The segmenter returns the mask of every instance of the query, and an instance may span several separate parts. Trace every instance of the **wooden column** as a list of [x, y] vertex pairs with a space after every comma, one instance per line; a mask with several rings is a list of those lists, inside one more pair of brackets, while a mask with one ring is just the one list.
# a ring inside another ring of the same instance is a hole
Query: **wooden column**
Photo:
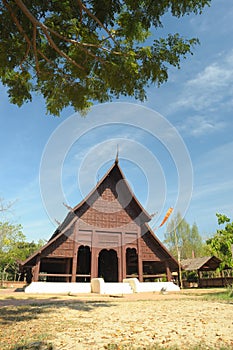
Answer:
[[39, 278], [40, 264], [40, 253], [37, 257], [36, 261], [36, 265], [34, 267], [33, 272], [33, 276], [32, 281], [34, 282], [38, 282]]
[[[66, 269], [65, 273], [68, 274], [70, 273], [70, 270], [71, 260], [72, 259], [68, 258], [66, 260]], [[71, 278], [67, 276], [66, 278], [66, 282], [67, 282], [71, 281], [68, 279]]]
[[125, 238], [125, 232], [122, 232], [121, 239], [121, 259], [122, 275], [122, 279], [120, 282], [127, 277], [126, 276], [126, 255]]
[[166, 268], [166, 273], [167, 281], [170, 282], [172, 281], [172, 276], [170, 268], [168, 263], [166, 260], [165, 264]]
[[140, 282], [143, 282], [143, 268], [142, 264], [141, 249], [140, 241], [141, 237], [141, 229], [142, 228], [138, 227], [137, 238], [137, 242], [138, 258], [138, 277]]
[[198, 274], [198, 287], [202, 287], [202, 275], [200, 270], [197, 270]]
[[74, 225], [74, 233], [73, 250], [72, 268], [72, 273], [71, 282], [76, 282], [77, 264], [78, 245], [78, 228], [79, 230], [78, 224], [78, 220], [77, 220]]
[[91, 279], [93, 278], [97, 278], [98, 276], [98, 251], [96, 245], [96, 233], [94, 229], [92, 233], [91, 251]]

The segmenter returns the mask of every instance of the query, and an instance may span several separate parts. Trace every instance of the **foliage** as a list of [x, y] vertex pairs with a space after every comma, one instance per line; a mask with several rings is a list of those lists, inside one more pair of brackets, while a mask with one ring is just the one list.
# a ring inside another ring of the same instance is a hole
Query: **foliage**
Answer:
[[221, 289], [216, 292], [205, 293], [203, 297], [205, 299], [203, 300], [221, 301], [225, 303], [226, 302], [232, 303], [233, 293], [233, 286], [231, 285], [230, 284], [227, 288]]
[[0, 272], [2, 272], [2, 278], [6, 278], [7, 275], [10, 279], [14, 279], [19, 273], [19, 262], [23, 261], [35, 251], [39, 249], [45, 242], [41, 240], [37, 243], [33, 242], [26, 242], [26, 238], [22, 231], [22, 225], [17, 225], [11, 224], [8, 222], [0, 222]]
[[179, 18], [190, 13], [200, 14], [205, 6], [209, 6], [212, 0], [159, 0], [155, 1], [147, 0], [55, 0], [51, 1], [39, 0], [0, 0], [0, 78], [3, 84], [8, 87], [8, 94], [11, 102], [20, 106], [25, 102], [31, 101], [33, 92], [39, 92], [45, 98], [48, 113], [58, 115], [64, 107], [71, 105], [75, 110], [84, 111], [91, 105], [91, 101], [105, 102], [120, 96], [133, 96], [141, 101], [146, 98], [145, 89], [150, 83], [160, 85], [168, 79], [168, 67], [173, 66], [179, 68], [181, 60], [191, 53], [193, 46], [198, 43], [198, 39], [194, 38], [188, 39], [184, 38], [177, 33], [169, 34], [165, 37], [159, 37], [156, 30], [162, 26], [163, 16], [167, 13], [172, 16]]
[[198, 282], [198, 275], [196, 271], [185, 271], [185, 273], [184, 271], [187, 282]]
[[165, 239], [164, 242], [168, 247], [174, 257], [178, 258], [178, 251], [179, 251], [181, 259], [192, 258], [193, 256], [198, 257], [202, 256], [205, 252], [205, 246], [199, 233], [196, 223], [191, 226], [187, 223], [185, 219], [182, 219], [181, 215], [179, 212], [174, 218], [170, 220], [167, 226], [167, 231], [164, 235]]
[[233, 285], [229, 285], [227, 288], [227, 290], [229, 298], [233, 298]]
[[230, 218], [229, 218], [225, 215], [217, 213], [216, 215], [218, 219], [218, 224], [220, 225], [224, 225], [225, 223], [225, 227], [221, 229], [218, 229], [215, 235], [211, 238], [206, 241], [207, 244], [212, 254], [217, 256], [218, 257], [222, 260], [221, 269], [222, 269], [227, 266], [229, 267], [233, 267], [233, 256], [232, 258], [233, 250], [233, 222], [230, 222]]
[[0, 197], [0, 221], [2, 220], [6, 220], [7, 216], [11, 213], [12, 205], [13, 207], [14, 202], [12, 202], [8, 201], [8, 202], [4, 200], [5, 199]]

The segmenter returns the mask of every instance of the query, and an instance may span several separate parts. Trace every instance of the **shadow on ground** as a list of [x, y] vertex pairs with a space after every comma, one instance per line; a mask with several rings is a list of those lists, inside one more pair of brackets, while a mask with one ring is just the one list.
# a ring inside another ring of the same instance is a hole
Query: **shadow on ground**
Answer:
[[5, 300], [5, 307], [1, 307], [0, 324], [8, 324], [12, 322], [28, 321], [38, 318], [39, 314], [45, 313], [49, 314], [51, 312], [60, 308], [67, 308], [79, 311], [85, 311], [89, 312], [95, 309], [100, 307], [105, 308], [113, 305], [112, 301], [88, 301], [72, 300], [68, 301], [60, 300], [54, 300], [52, 297], [47, 299], [23, 300], [20, 301], [26, 301], [28, 305], [19, 305], [11, 303], [19, 300]]
[[52, 350], [55, 348], [52, 345], [44, 342], [35, 342], [31, 343], [19, 346], [16, 346], [12, 349], [15, 350]]

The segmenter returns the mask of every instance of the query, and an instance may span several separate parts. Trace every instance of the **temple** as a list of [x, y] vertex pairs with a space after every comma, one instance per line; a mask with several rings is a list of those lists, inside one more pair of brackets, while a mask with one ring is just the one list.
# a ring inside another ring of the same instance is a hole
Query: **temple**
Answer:
[[66, 217], [56, 230], [46, 245], [23, 262], [22, 269], [27, 276], [27, 282], [45, 281], [50, 282], [89, 282], [94, 278], [102, 277], [105, 282], [121, 282], [127, 278], [136, 277], [140, 282], [147, 281], [154, 281], [161, 276], [165, 276], [168, 282], [172, 280], [172, 272], [178, 271], [178, 263], [159, 240], [148, 225], [151, 217], [139, 202], [130, 188], [118, 163], [118, 156], [114, 163], [108, 171], [89, 194], [76, 206], [69, 211]]

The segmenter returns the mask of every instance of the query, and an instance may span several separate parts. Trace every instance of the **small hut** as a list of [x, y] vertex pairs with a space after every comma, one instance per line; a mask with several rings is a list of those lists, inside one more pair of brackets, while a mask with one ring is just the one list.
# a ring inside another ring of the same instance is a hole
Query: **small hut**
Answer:
[[70, 210], [62, 223], [53, 234], [47, 244], [31, 256], [22, 264], [22, 268], [28, 277], [28, 281], [69, 282], [90, 282], [91, 279], [101, 277], [107, 282], [121, 282], [127, 277], [137, 277], [141, 283], [147, 279], [154, 280], [163, 273], [166, 277], [167, 281], [171, 281], [173, 272], [178, 270], [178, 263], [156, 236], [148, 224], [151, 217], [139, 202], [130, 188], [116, 159], [112, 166], [89, 194], [80, 203]]
[[[182, 270], [189, 272], [189, 276], [189, 278], [183, 281], [185, 287], [186, 286], [209, 287], [220, 287], [229, 284], [230, 280], [232, 281], [233, 279], [228, 276], [223, 272], [219, 272], [215, 271], [219, 268], [222, 261], [215, 256], [205, 256], [205, 257], [185, 259], [181, 260]], [[227, 266], [224, 270], [230, 270]], [[194, 274], [190, 274], [192, 272]]]

